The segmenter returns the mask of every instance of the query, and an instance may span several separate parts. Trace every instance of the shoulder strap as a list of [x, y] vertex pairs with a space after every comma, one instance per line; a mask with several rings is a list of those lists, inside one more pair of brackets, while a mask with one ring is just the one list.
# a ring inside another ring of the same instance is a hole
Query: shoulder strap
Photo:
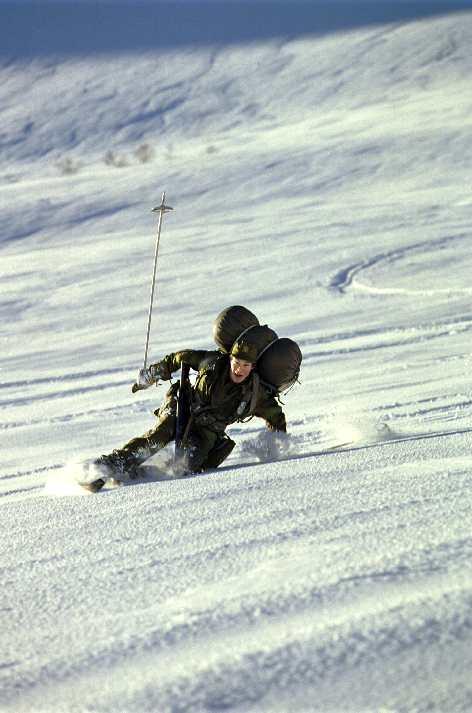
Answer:
[[249, 387], [245, 393], [244, 397], [239, 406], [237, 411], [238, 421], [243, 422], [252, 418], [257, 404], [259, 394], [260, 376], [254, 371], [252, 375], [252, 388], [249, 396]]
[[255, 410], [258, 398], [259, 387], [260, 383], [260, 378], [258, 373], [255, 370], [253, 373], [253, 386], [251, 398], [249, 411], [249, 415], [253, 414]]

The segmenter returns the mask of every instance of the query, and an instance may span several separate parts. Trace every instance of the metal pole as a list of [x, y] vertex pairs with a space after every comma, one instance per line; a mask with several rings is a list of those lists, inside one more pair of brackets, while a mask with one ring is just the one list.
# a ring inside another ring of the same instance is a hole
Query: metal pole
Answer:
[[[147, 363], [152, 315], [153, 304], [157, 270], [157, 261], [158, 257], [163, 214], [174, 209], [173, 208], [165, 205], [165, 191], [162, 193], [161, 204], [152, 209], [152, 212], [159, 212], [157, 235], [155, 250], [153, 271], [151, 287], [150, 300], [148, 315], [147, 331], [146, 338], [143, 367], [145, 370], [147, 367]], [[135, 383], [132, 388], [133, 393], [140, 389], [139, 385]]]
[[187, 428], [190, 416], [190, 383], [189, 379], [190, 367], [186, 362], [181, 362], [181, 372], [179, 390], [177, 400], [176, 427], [175, 442], [175, 451], [174, 449], [175, 458], [180, 458], [183, 454], [183, 440], [185, 432]]

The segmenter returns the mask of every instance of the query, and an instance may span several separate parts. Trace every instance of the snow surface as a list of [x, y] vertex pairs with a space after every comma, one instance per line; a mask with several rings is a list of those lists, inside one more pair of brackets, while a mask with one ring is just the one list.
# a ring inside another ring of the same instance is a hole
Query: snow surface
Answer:
[[[9, 713], [196, 713], [472, 711], [471, 305], [472, 15], [463, 2], [462, 12], [439, 12], [437, 3], [392, 5], [364, 4], [361, 19], [351, 23], [347, 3], [297, 4], [294, 23], [275, 27], [270, 3], [256, 4], [260, 17], [271, 17], [267, 28], [247, 19], [248, 5], [231, 5], [233, 35], [218, 25], [225, 7], [215, 2], [215, 24], [173, 29], [166, 42], [133, 46], [122, 23], [109, 27], [110, 44], [100, 49], [96, 35], [66, 26], [77, 42], [65, 51], [62, 32], [53, 32], [61, 3], [42, 4], [41, 24], [28, 45], [22, 44], [17, 25], [2, 25], [0, 72], [1, 467], [0, 710]], [[212, 348], [211, 327], [217, 312], [231, 304], [244, 304], [282, 335], [297, 339], [304, 354], [301, 383], [285, 397], [289, 437], [273, 438], [257, 420], [228, 429], [238, 445], [222, 468], [203, 476], [181, 479], [172, 476], [170, 448], [158, 456], [138, 483], [92, 495], [75, 485], [80, 461], [108, 451], [150, 427], [164, 388], [131, 394], [131, 386], [142, 363], [156, 223], [151, 211], [165, 189], [174, 212], [164, 217], [151, 348], [153, 359], [182, 347]], [[39, 3], [9, 3], [7, 17], [33, 21]], [[84, 3], [90, 28], [99, 6]], [[163, 6], [148, 4], [151, 28]], [[174, 18], [191, 7], [179, 2]]]

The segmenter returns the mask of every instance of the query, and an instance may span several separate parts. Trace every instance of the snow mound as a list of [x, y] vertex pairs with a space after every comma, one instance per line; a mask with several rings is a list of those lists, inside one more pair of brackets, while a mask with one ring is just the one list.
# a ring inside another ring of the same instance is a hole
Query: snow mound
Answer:
[[338, 414], [332, 416], [328, 421], [326, 429], [326, 438], [334, 444], [339, 445], [351, 445], [367, 443], [375, 443], [395, 439], [402, 436], [393, 430], [387, 423], [378, 421], [364, 412], [349, 416]]
[[255, 457], [261, 462], [270, 462], [279, 460], [297, 454], [298, 448], [297, 441], [290, 438], [288, 434], [280, 432], [263, 431], [254, 438], [244, 441], [241, 445], [241, 452], [247, 456]]
[[90, 483], [103, 476], [91, 460], [82, 460], [76, 459], [70, 461], [61, 469], [50, 474], [47, 479], [44, 488], [44, 494], [51, 496], [56, 496], [87, 495], [91, 493], [83, 488], [81, 484]]

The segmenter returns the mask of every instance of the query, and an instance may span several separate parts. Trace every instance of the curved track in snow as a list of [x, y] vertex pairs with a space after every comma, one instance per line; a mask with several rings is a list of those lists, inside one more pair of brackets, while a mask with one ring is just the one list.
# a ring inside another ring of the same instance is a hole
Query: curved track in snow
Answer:
[[[330, 289], [343, 293], [353, 289], [379, 295], [391, 295], [420, 296], [425, 297], [437, 295], [467, 295], [472, 294], [472, 287], [458, 287], [453, 284], [449, 287], [422, 288], [418, 286], [406, 288], [371, 285], [362, 282], [362, 274], [375, 267], [382, 266], [388, 266], [403, 260], [407, 260], [409, 256], [426, 255], [429, 251], [434, 252], [452, 244], [468, 240], [470, 236], [466, 234], [459, 234], [402, 247], [387, 252], [383, 252], [341, 269], [334, 275], [329, 284]], [[415, 280], [420, 281], [417, 276]]]

